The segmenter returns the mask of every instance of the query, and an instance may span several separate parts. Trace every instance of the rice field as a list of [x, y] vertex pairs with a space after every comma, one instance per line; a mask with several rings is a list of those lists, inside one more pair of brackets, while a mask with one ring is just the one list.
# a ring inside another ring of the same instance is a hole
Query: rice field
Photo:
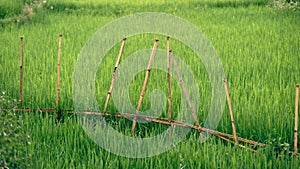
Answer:
[[[163, 12], [181, 17], [199, 28], [211, 42], [219, 56], [228, 82], [238, 136], [275, 146], [278, 148], [259, 148], [256, 154], [211, 136], [205, 143], [200, 143], [197, 132], [191, 131], [181, 142], [162, 154], [145, 158], [129, 158], [116, 155], [98, 146], [85, 132], [75, 115], [63, 115], [63, 122], [55, 122], [55, 114], [35, 112], [17, 114], [24, 132], [30, 136], [30, 143], [21, 149], [32, 159], [27, 162], [34, 168], [299, 168], [299, 157], [289, 155], [285, 149], [293, 150], [293, 141], [295, 98], [295, 86], [300, 83], [300, 33], [298, 29], [300, 25], [300, 11], [285, 9], [276, 9], [268, 5], [268, 1], [259, 0], [249, 1], [228, 0], [204, 1], [167, 1], [153, 2], [149, 0], [143, 1], [87, 1], [69, 0], [65, 1], [49, 0], [44, 4], [43, 9], [38, 9], [32, 19], [22, 23], [5, 23], [0, 28], [0, 90], [12, 99], [19, 100], [19, 66], [20, 36], [24, 37], [23, 80], [23, 107], [38, 108], [55, 108], [57, 73], [57, 51], [59, 34], [63, 34], [61, 60], [61, 85], [59, 109], [74, 109], [72, 86], [75, 66], [83, 47], [92, 35], [103, 26], [121, 17], [141, 12]], [[190, 69], [195, 79], [199, 92], [198, 118], [201, 125], [204, 124], [211, 105], [212, 89], [209, 77], [203, 64], [188, 46], [171, 37], [171, 46], [175, 53]], [[95, 93], [99, 109], [103, 109], [122, 38], [120, 42], [111, 48], [100, 64], [95, 77]], [[121, 62], [122, 63], [138, 50], [151, 49], [155, 38], [160, 39], [158, 48], [166, 51], [166, 36], [157, 34], [142, 34], [127, 38]], [[151, 102], [158, 101], [150, 94], [158, 90], [163, 96], [168, 96], [167, 73], [158, 69], [152, 69], [141, 110], [146, 112], [151, 106]], [[145, 75], [145, 71], [139, 73], [130, 81], [128, 97], [133, 106], [137, 106]], [[165, 126], [153, 123], [137, 124], [136, 137], [148, 137], [161, 133], [166, 130]], [[171, 79], [174, 118], [179, 116], [181, 88], [175, 77]], [[109, 123], [119, 132], [129, 136], [132, 122], [124, 119], [109, 118]], [[227, 102], [221, 120], [216, 130], [227, 133], [232, 133]], [[0, 1], [10, 10], [19, 9], [21, 1], [11, 4]], [[107, 109], [111, 112], [119, 111], [112, 99]], [[167, 98], [165, 97], [164, 111], [157, 116], [167, 117]], [[154, 64], [157, 64], [159, 59], [155, 57]], [[190, 83], [186, 83], [189, 91]]]

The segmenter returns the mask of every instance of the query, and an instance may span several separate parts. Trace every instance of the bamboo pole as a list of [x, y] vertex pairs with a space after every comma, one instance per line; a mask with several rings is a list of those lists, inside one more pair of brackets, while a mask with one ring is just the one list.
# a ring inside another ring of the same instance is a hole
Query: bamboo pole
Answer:
[[23, 92], [22, 88], [23, 90], [23, 50], [24, 44], [23, 37], [21, 37], [20, 40], [20, 89], [19, 100], [20, 98], [19, 103], [21, 108], [22, 106]]
[[59, 107], [59, 103], [60, 87], [60, 66], [61, 50], [62, 38], [62, 34], [60, 34], [59, 37], [58, 51], [58, 55], [57, 70], [57, 86], [56, 101], [56, 109], [60, 108]]
[[294, 135], [294, 154], [297, 154], [298, 150], [298, 145], [297, 147], [298, 141], [298, 110], [299, 94], [299, 84], [297, 84], [296, 87], [296, 91], [295, 106], [295, 120]]
[[115, 80], [118, 69], [118, 68], [120, 61], [123, 51], [126, 39], [127, 38], [123, 38], [121, 46], [119, 52], [117, 60], [115, 65], [114, 70], [112, 77], [111, 83], [107, 96], [104, 107], [103, 112], [104, 114], [107, 110], [107, 108], [111, 95], [111, 94], [113, 90]]
[[[229, 138], [233, 138], [233, 135], [216, 131], [210, 129], [198, 127], [193, 125], [177, 121], [169, 121], [168, 118], [162, 118], [147, 116], [136, 116], [132, 114], [122, 114], [119, 112], [112, 114], [111, 114], [107, 112], [105, 114], [100, 112], [84, 111], [86, 112], [82, 112], [82, 114], [89, 115], [108, 116], [112, 116], [120, 118], [133, 119], [136, 117], [140, 120], [157, 123], [163, 124], [171, 126], [175, 126], [189, 128], [194, 129], [199, 131], [200, 129], [204, 132], [206, 132], [222, 139], [240, 147], [255, 152], [257, 151], [252, 149], [236, 143], [228, 139]], [[14, 111], [30, 112], [34, 111], [45, 112], [55, 112], [55, 109], [41, 108], [37, 109], [23, 108], [15, 108]], [[244, 138], [240, 137], [237, 137], [238, 140], [245, 143], [255, 145], [255, 146], [266, 147], [275, 148], [275, 147]], [[74, 110], [63, 110], [63, 112], [71, 114], [77, 113], [78, 112], [74, 112]], [[294, 153], [294, 155], [299, 156], [300, 156], [300, 154], [298, 153]], [[289, 152], [292, 153], [294, 152]]]
[[[149, 122], [153, 122], [171, 126], [173, 125], [173, 126], [189, 128], [196, 130], [201, 130], [208, 133], [216, 136], [220, 136], [228, 138], [233, 138], [233, 135], [232, 135], [209, 129], [195, 126], [195, 125], [188, 124], [186, 123], [173, 120], [171, 122], [167, 119], [169, 118], [160, 118], [149, 116], [138, 116], [131, 114], [117, 112], [112, 115], [110, 113], [106, 113], [94, 112], [86, 111], [82, 114], [89, 115], [108, 116], [113, 116], [121, 118], [132, 119], [136, 118], [136, 119]], [[251, 140], [240, 137], [237, 137], [238, 140], [243, 142], [246, 143], [262, 147], [268, 146], [265, 144], [261, 143]]]
[[[136, 110], [136, 115], [137, 117], [138, 115], [138, 113], [143, 100], [144, 95], [148, 81], [150, 75], [150, 71], [154, 60], [154, 58], [158, 44], [159, 40], [157, 38], [154, 43], [154, 44], [150, 58], [148, 65], [147, 71], [145, 77], [143, 85], [140, 96]], [[133, 120], [132, 129], [132, 134], [134, 134], [134, 130], [136, 125], [136, 117]]]
[[167, 40], [167, 62], [168, 78], [168, 106], [169, 104], [168, 109], [168, 117], [170, 121], [172, 118], [172, 98], [171, 91], [170, 72], [170, 52], [169, 54], [170, 48], [170, 38], [168, 35]]
[[[221, 136], [225, 138], [234, 138], [234, 136], [230, 134], [224, 133], [217, 131], [205, 128], [197, 127], [197, 126], [178, 121], [173, 120], [169, 122], [168, 118], [163, 118], [148, 116], [137, 116], [133, 114], [129, 114], [117, 112], [118, 113], [111, 114], [108, 112], [104, 113], [99, 112], [95, 112], [86, 110], [87, 111], [82, 112], [82, 114], [87, 115], [108, 116], [112, 116], [120, 118], [125, 118], [131, 120], [135, 118], [141, 120], [145, 121], [150, 122], [158, 123], [171, 126], [175, 126], [179, 127], [190, 128], [196, 130], [201, 130], [208, 133], [218, 137], [219, 136]], [[55, 112], [55, 109], [43, 108], [36, 109], [26, 108], [17, 108], [13, 110], [15, 111], [30, 112], [34, 111], [43, 112]], [[242, 142], [262, 147], [265, 147], [269, 145], [261, 143], [255, 141], [240, 137], [237, 137], [238, 140]], [[63, 110], [63, 112], [71, 114], [77, 113], [73, 111], [75, 110]]]
[[236, 142], [231, 141], [231, 140], [226, 138], [222, 136], [216, 135], [218, 137], [222, 139], [235, 145], [236, 146], [241, 147], [239, 148], [243, 148], [250, 151], [254, 152], [254, 153], [258, 151], [252, 149], [248, 147], [242, 146], [244, 145], [239, 144]]
[[232, 107], [229, 93], [228, 86], [226, 78], [224, 78], [224, 82], [226, 93], [228, 104], [228, 105], [230, 112], [231, 121], [233, 133], [234, 139], [237, 144], [238, 142], [237, 136], [236, 132], [236, 129], [234, 121], [234, 117]]
[[[200, 127], [199, 122], [197, 118], [197, 116], [194, 108], [191, 101], [189, 96], [187, 92], [182, 78], [178, 69], [177, 64], [174, 57], [172, 53], [172, 49], [171, 51], [170, 49], [169, 54], [171, 56], [175, 70], [179, 79], [180, 83], [186, 98], [188, 103], [193, 116], [197, 127], [199, 127]], [[199, 132], [201, 133], [203, 131], [199, 128]]]
[[[171, 83], [170, 68], [170, 56], [169, 52], [170, 48], [170, 38], [171, 37], [167, 36], [167, 63], [168, 79], [168, 118], [170, 122], [172, 119], [172, 100], [171, 87]], [[173, 130], [172, 125], [171, 124], [170, 131], [170, 136], [172, 136]]]

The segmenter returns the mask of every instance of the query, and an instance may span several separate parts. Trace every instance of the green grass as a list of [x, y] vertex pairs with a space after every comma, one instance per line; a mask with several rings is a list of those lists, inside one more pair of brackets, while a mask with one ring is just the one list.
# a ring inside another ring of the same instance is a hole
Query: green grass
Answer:
[[[262, 142], [275, 144], [288, 143], [292, 151], [293, 139], [293, 132], [295, 84], [300, 82], [299, 52], [300, 53], [299, 11], [283, 10], [276, 10], [266, 6], [267, 1], [240, 1], [226, 0], [190, 2], [179, 1], [175, 2], [129, 1], [108, 3], [108, 1], [80, 1], [72, 0], [64, 1], [50, 0], [45, 7], [45, 11], [38, 13], [33, 21], [22, 24], [8, 24], [1, 27], [0, 56], [0, 91], [5, 91], [13, 98], [19, 99], [19, 37], [23, 35], [25, 40], [24, 63], [24, 90], [24, 107], [54, 107], [56, 91], [57, 48], [58, 34], [63, 33], [63, 40], [61, 66], [62, 78], [60, 101], [60, 109], [73, 109], [72, 92], [72, 83], [74, 67], [78, 56], [83, 46], [90, 36], [101, 27], [117, 18], [138, 12], [153, 11], [170, 13], [183, 18], [197, 26], [212, 42], [222, 62], [229, 84], [238, 135], [247, 138]], [[87, 137], [75, 117], [65, 117], [64, 123], [55, 124], [55, 116], [33, 112], [22, 116], [27, 122], [24, 127], [31, 133], [32, 144], [28, 148], [33, 153], [33, 165], [37, 168], [100, 168], [147, 168], [215, 168], [299, 168], [299, 158], [283, 155], [276, 159], [279, 153], [268, 149], [261, 149], [255, 154], [229, 145], [215, 138], [209, 139], [206, 143], [202, 144], [197, 141], [197, 134], [192, 133], [178, 145], [163, 154], [149, 158], [139, 159], [133, 159], [117, 156], [102, 149]], [[211, 88], [208, 77], [202, 64], [188, 47], [172, 38], [172, 47], [184, 62], [190, 66], [200, 91], [199, 121], [203, 124], [210, 106]], [[97, 100], [101, 109], [104, 104], [106, 93], [109, 87], [114, 64], [119, 50], [120, 43], [110, 50], [101, 64], [97, 74], [95, 83]], [[165, 36], [148, 34], [127, 38], [123, 60], [135, 51], [146, 48], [152, 48], [154, 38], [160, 38], [159, 48], [166, 49]], [[146, 110], [150, 105], [149, 94], [155, 89], [161, 89], [167, 96], [166, 73], [155, 69], [151, 74], [142, 110]], [[129, 95], [133, 105], [137, 104], [145, 72], [141, 72], [131, 81]], [[228, 108], [226, 105], [224, 113], [217, 130], [223, 132], [232, 133]], [[137, 130], [154, 134], [162, 132], [165, 128], [159, 125], [139, 125]], [[173, 78], [172, 82], [175, 113], [179, 109], [180, 97], [180, 88]], [[131, 123], [123, 120], [112, 119], [116, 124], [116, 129], [125, 132], [130, 130]], [[111, 101], [109, 111], [118, 111]]]
[[23, 0], [9, 1], [1, 0], [0, 3], [1, 4], [0, 7], [0, 18], [2, 19], [6, 17], [11, 16], [18, 14], [20, 14], [22, 10], [23, 2]]

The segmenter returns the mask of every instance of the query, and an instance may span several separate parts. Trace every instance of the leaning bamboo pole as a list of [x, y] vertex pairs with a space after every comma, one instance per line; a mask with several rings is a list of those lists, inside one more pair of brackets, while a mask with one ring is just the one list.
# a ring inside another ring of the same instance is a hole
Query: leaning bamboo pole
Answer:
[[60, 87], [60, 66], [61, 52], [62, 38], [62, 34], [60, 34], [59, 37], [58, 49], [58, 53], [57, 68], [57, 85], [56, 100], [56, 109], [60, 108], [59, 107], [59, 103]]
[[[104, 113], [91, 111], [86, 110], [86, 111], [80, 113], [86, 115], [107, 116], [112, 116], [120, 118], [123, 118], [131, 120], [135, 118], [139, 120], [150, 122], [158, 123], [166, 125], [173, 126], [188, 128], [196, 130], [201, 130], [204, 132], [206, 132], [215, 136], [220, 136], [231, 139], [235, 137], [233, 135], [217, 131], [210, 129], [197, 126], [174, 120], [170, 121], [166, 118], [162, 118], [149, 116], [143, 116], [139, 115], [137, 116], [133, 114], [122, 113], [118, 112], [112, 114], [108, 112]], [[34, 112], [32, 111], [41, 112], [50, 112], [55, 113], [55, 109], [41, 108], [37, 109], [25, 108], [15, 108], [14, 111], [25, 112]], [[250, 144], [257, 146], [264, 147], [268, 146], [267, 144], [261, 143], [255, 141], [240, 137], [237, 137], [238, 140], [245, 143]], [[72, 110], [63, 110], [62, 112], [68, 113], [70, 114], [79, 113]]]
[[[178, 121], [173, 120], [171, 121], [168, 120], [168, 118], [161, 118], [149, 116], [143, 116], [139, 115], [137, 116], [133, 114], [122, 113], [118, 112], [113, 114], [111, 114], [107, 112], [106, 113], [87, 111], [85, 111], [81, 114], [89, 115], [108, 116], [112, 116], [120, 118], [125, 118], [131, 120], [136, 118], [137, 119], [143, 121], [158, 123], [171, 126], [173, 125], [174, 126], [188, 128], [196, 130], [200, 130], [216, 136], [220, 136], [228, 138], [230, 138], [230, 139], [234, 137], [233, 135], [209, 129], [198, 126], [193, 125]], [[260, 143], [252, 140], [246, 139], [241, 137], [237, 137], [238, 140], [242, 142], [258, 146], [263, 147], [267, 146], [267, 144]]]
[[294, 126], [295, 124], [294, 129], [294, 153], [297, 154], [298, 150], [298, 111], [299, 95], [299, 84], [297, 84], [296, 87], [296, 91], [295, 106], [295, 122]]
[[121, 46], [119, 52], [117, 60], [115, 65], [114, 70], [112, 77], [111, 83], [107, 96], [104, 107], [103, 112], [104, 114], [107, 110], [107, 108], [111, 95], [111, 94], [113, 90], [115, 80], [118, 69], [118, 68], [120, 61], [123, 51], [126, 39], [127, 38], [123, 38]]
[[[169, 54], [172, 59], [174, 67], [180, 82], [182, 88], [188, 103], [191, 111], [194, 118], [194, 120], [196, 124], [196, 126], [200, 127], [199, 121], [198, 121], [196, 113], [191, 101], [189, 96], [187, 92], [182, 78], [177, 66], [177, 64], [175, 60], [174, 55], [172, 53], [172, 49], [171, 51], [170, 49]], [[199, 130], [200, 134], [202, 131], [200, 128]]]
[[22, 107], [23, 91], [23, 49], [24, 45], [23, 38], [22, 36], [20, 39], [20, 87], [19, 102], [19, 106]]
[[231, 121], [233, 133], [235, 142], [238, 143], [237, 135], [236, 133], [236, 129], [234, 121], [234, 117], [233, 113], [232, 106], [229, 93], [228, 86], [226, 78], [224, 78], [224, 82], [226, 93], [228, 105], [230, 112]]
[[[154, 43], [154, 44], [151, 55], [149, 61], [147, 70], [144, 81], [140, 96], [136, 110], [136, 115], [137, 117], [138, 115], [138, 113], [142, 103], [144, 95], [148, 81], [150, 75], [150, 71], [154, 60], [154, 58], [158, 44], [159, 40], [157, 38]], [[132, 133], [133, 135], [134, 131], [136, 124], [136, 117], [133, 119], [132, 129]]]
[[[107, 116], [112, 116], [120, 118], [123, 118], [131, 120], [135, 118], [145, 121], [150, 122], [158, 123], [171, 126], [171, 125], [179, 127], [190, 128], [198, 131], [201, 130], [229, 142], [242, 148], [245, 147], [245, 149], [252, 150], [250, 151], [256, 152], [256, 150], [251, 149], [239, 144], [238, 146], [235, 142], [227, 139], [231, 139], [235, 137], [234, 136], [230, 134], [224, 133], [217, 131], [205, 128], [200, 127], [182, 122], [177, 121], [173, 120], [171, 122], [166, 118], [162, 118], [147, 116], [137, 116], [133, 114], [125, 114], [118, 112], [111, 114], [108, 112], [104, 113], [98, 112], [88, 111], [85, 111], [80, 113], [86, 115]], [[242, 142], [256, 146], [262, 147], [266, 147], [275, 148], [275, 147], [262, 143], [240, 137], [237, 137], [238, 140]], [[30, 112], [34, 111], [41, 112], [55, 112], [55, 109], [50, 109], [44, 108], [40, 109], [20, 108], [15, 108], [14, 111]], [[63, 112], [70, 114], [78, 113], [79, 112], [74, 112], [74, 110], [63, 110]], [[294, 153], [294, 155], [299, 156], [300, 156], [300, 154], [298, 153]]]
[[218, 137], [222, 139], [235, 145], [236, 146], [241, 147], [239, 148], [243, 148], [250, 151], [255, 152], [253, 153], [257, 152], [257, 151], [250, 148], [242, 145], [235, 141], [234, 143], [233, 141], [222, 136], [216, 135]]

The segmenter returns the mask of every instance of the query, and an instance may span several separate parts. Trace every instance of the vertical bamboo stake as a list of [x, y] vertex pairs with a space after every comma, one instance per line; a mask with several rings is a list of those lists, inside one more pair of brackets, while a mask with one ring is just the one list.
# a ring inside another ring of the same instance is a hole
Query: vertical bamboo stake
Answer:
[[132, 133], [133, 135], [136, 124], [136, 118], [138, 115], [139, 110], [142, 102], [143, 100], [144, 95], [148, 81], [150, 75], [150, 71], [154, 60], [154, 58], [158, 44], [159, 39], [156, 39], [154, 43], [154, 44], [150, 58], [148, 65], [147, 71], [145, 77], [143, 85], [140, 96], [136, 110], [136, 114], [133, 120], [132, 129]]
[[295, 104], [295, 121], [294, 136], [294, 153], [297, 154], [298, 150], [297, 151], [298, 137], [298, 110], [299, 94], [299, 84], [297, 84], [296, 87], [296, 97], [295, 101], [296, 99]]
[[[172, 119], [172, 98], [171, 91], [170, 72], [170, 56], [169, 52], [170, 48], [170, 38], [171, 37], [167, 36], [167, 61], [168, 77], [168, 120], [171, 121]], [[172, 126], [173, 126], [171, 123], [170, 132], [170, 136], [172, 136]]]
[[60, 86], [60, 64], [61, 50], [62, 38], [62, 34], [60, 34], [59, 37], [58, 51], [58, 55], [57, 70], [57, 86], [56, 101], [56, 109], [60, 108], [59, 107], [59, 102]]
[[[199, 122], [197, 118], [197, 116], [194, 108], [191, 101], [189, 96], [187, 92], [182, 78], [178, 69], [177, 64], [174, 57], [172, 53], [172, 49], [171, 51], [170, 49], [169, 54], [171, 56], [175, 70], [179, 79], [180, 83], [186, 98], [188, 103], [193, 116], [197, 127], [200, 127]], [[199, 130], [200, 134], [202, 131], [200, 128]]]
[[23, 94], [22, 90], [23, 86], [23, 67], [22, 69], [23, 65], [23, 49], [24, 45], [23, 38], [22, 36], [20, 39], [20, 96], [19, 100], [20, 98], [19, 102], [21, 109], [22, 107], [22, 100]]
[[119, 63], [121, 58], [125, 43], [126, 39], [127, 38], [123, 38], [121, 47], [120, 48], [120, 49], [117, 60], [115, 65], [114, 70], [112, 77], [111, 83], [108, 93], [104, 107], [103, 112], [104, 113], [106, 113], [108, 104], [110, 99], [111, 94], [113, 89], [116, 76], [118, 69]]
[[229, 106], [231, 120], [233, 133], [235, 142], [238, 143], [237, 137], [235, 124], [234, 122], [234, 118], [233, 114], [232, 107], [230, 99], [229, 91], [228, 90], [228, 86], [226, 78], [224, 78], [224, 82], [226, 93], [228, 104], [228, 108]]
[[169, 53], [170, 47], [170, 38], [168, 35], [167, 40], [167, 56], [168, 60], [167, 61], [168, 77], [168, 104], [169, 102], [168, 111], [168, 119], [171, 120], [172, 118], [172, 100], [171, 91], [170, 72], [170, 57]]

